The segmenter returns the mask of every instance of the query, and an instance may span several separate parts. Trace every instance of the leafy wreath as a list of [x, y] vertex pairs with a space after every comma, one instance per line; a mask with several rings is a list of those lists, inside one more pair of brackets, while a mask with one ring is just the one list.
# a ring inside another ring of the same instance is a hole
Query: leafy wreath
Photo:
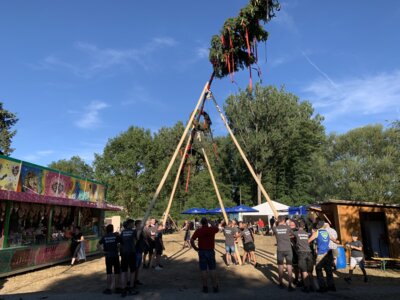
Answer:
[[257, 63], [257, 42], [266, 41], [268, 37], [268, 33], [259, 22], [262, 21], [266, 23], [275, 16], [275, 12], [279, 10], [280, 6], [278, 0], [250, 0], [246, 7], [241, 9], [239, 15], [234, 18], [230, 18], [226, 20], [219, 35], [214, 35], [211, 40], [209, 59], [213, 66], [214, 72], [214, 76], [221, 78], [234, 73], [240, 69], [249, 68], [251, 80], [251, 65]]

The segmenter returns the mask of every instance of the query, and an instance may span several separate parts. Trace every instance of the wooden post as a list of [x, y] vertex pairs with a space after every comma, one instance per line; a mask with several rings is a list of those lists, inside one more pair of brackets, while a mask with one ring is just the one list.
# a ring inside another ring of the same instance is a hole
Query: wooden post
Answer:
[[156, 190], [154, 194], [152, 199], [149, 204], [142, 221], [142, 226], [137, 234], [140, 234], [149, 216], [151, 211], [153, 208], [161, 190], [163, 187], [170, 171], [182, 145], [192, 124], [197, 111], [200, 105], [205, 99], [206, 92], [208, 91], [209, 83], [207, 82], [203, 89], [196, 106], [192, 114], [191, 115], [187, 125], [178, 144], [172, 157]]
[[224, 123], [232, 139], [241, 155], [247, 166], [258, 186], [261, 190], [262, 193], [268, 202], [274, 214], [275, 218], [278, 218], [278, 213], [273, 204], [272, 201], [267, 193], [264, 188], [255, 172], [247, 158], [236, 138], [227, 122], [225, 117], [220, 108], [213, 95], [210, 93], [214, 103], [220, 115], [220, 116]]
[[180, 175], [185, 161], [186, 160], [186, 156], [188, 152], [188, 149], [191, 143], [192, 139], [192, 135], [189, 135], [187, 143], [185, 147], [183, 155], [181, 159], [180, 165], [179, 165], [175, 180], [172, 191], [170, 195], [169, 201], [166, 209], [164, 213], [163, 224], [164, 228], [166, 223], [170, 210], [172, 203], [176, 190], [177, 186], [179, 182]]
[[[205, 159], [210, 175], [216, 193], [221, 209], [225, 221], [226, 227], [228, 224], [229, 220], [227, 216], [223, 202], [221, 197], [219, 191], [216, 181], [214, 177], [213, 172], [206, 153], [204, 148], [202, 148], [203, 155]], [[237, 253], [237, 257], [240, 265], [242, 265], [242, 262], [240, 254], [236, 243], [234, 243], [235, 247], [235, 252]]]

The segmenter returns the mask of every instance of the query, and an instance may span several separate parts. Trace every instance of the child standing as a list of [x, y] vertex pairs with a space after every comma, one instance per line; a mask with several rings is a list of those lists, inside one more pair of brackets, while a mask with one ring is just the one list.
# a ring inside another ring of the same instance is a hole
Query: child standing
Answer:
[[358, 234], [354, 232], [353, 234], [352, 232], [352, 242], [346, 244], [346, 247], [351, 250], [350, 265], [349, 272], [349, 276], [345, 278], [346, 283], [351, 283], [352, 279], [353, 271], [355, 268], [357, 264], [358, 264], [364, 276], [364, 282], [368, 282], [368, 279], [367, 274], [365, 268], [365, 261], [363, 251], [363, 247], [362, 242], [358, 240]]

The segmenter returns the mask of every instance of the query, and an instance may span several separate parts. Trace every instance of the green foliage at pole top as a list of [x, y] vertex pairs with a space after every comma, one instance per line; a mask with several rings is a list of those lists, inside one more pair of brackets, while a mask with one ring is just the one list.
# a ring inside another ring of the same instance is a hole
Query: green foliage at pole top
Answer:
[[280, 6], [277, 0], [250, 0], [246, 7], [242, 8], [238, 16], [226, 20], [220, 32], [220, 35], [214, 35], [211, 40], [211, 45], [209, 55], [209, 59], [213, 66], [214, 70], [215, 76], [219, 78], [223, 78], [231, 73], [250, 66], [256, 62], [257, 58], [252, 50], [248, 54], [249, 48], [256, 47], [256, 42], [266, 41], [268, 37], [268, 33], [259, 22], [262, 21], [265, 23], [275, 16], [275, 11], [279, 10]]
[[10, 155], [14, 150], [11, 146], [11, 141], [14, 136], [15, 136], [16, 132], [16, 130], [11, 130], [12, 127], [17, 123], [18, 119], [15, 114], [3, 108], [3, 104], [4, 103], [0, 102], [0, 153], [4, 154], [5, 155]]

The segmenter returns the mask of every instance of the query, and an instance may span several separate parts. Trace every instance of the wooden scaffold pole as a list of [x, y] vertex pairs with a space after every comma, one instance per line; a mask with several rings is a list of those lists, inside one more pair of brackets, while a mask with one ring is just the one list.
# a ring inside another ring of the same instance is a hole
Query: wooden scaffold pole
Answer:
[[268, 194], [264, 188], [259, 178], [256, 174], [254, 170], [241, 147], [232, 131], [223, 113], [211, 92], [207, 93], [212, 99], [219, 113], [221, 118], [225, 125], [232, 139], [248, 168], [253, 177], [261, 191], [263, 195], [266, 199], [270, 206], [274, 214], [275, 218], [278, 218], [278, 213], [273, 203]]
[[197, 111], [202, 103], [204, 102], [206, 93], [210, 86], [210, 82], [207, 82], [204, 87], [202, 91], [196, 106], [192, 113], [185, 129], [179, 142], [171, 159], [157, 188], [155, 193], [154, 193], [153, 197], [148, 206], [142, 221], [142, 227], [139, 233], [139, 235], [144, 226], [147, 220], [163, 187], [167, 178], [176, 158], [189, 131], [192, 125]]

